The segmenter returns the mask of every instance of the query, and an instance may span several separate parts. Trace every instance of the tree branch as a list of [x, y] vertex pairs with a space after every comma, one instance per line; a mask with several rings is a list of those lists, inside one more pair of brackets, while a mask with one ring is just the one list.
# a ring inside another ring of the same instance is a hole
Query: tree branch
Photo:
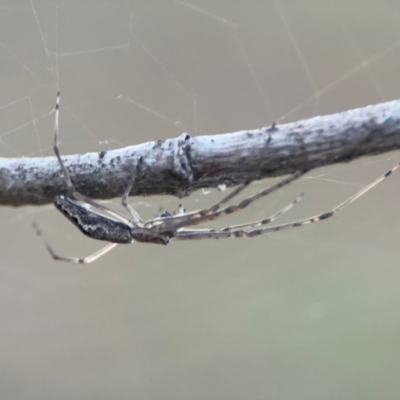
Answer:
[[[77, 191], [95, 199], [108, 199], [122, 196], [139, 159], [143, 158], [130, 195], [170, 194], [183, 197], [200, 188], [215, 187], [221, 184], [232, 186], [244, 181], [251, 181], [273, 176], [278, 176], [340, 162], [346, 162], [361, 156], [382, 153], [400, 148], [400, 99], [389, 102], [326, 116], [280, 125], [274, 123], [271, 127], [216, 135], [191, 137], [184, 133], [179, 138], [156, 141], [105, 152], [63, 156], [63, 160]], [[16, 206], [31, 204], [39, 205], [51, 202], [56, 194], [65, 193], [66, 187], [56, 157], [22, 158], [12, 159], [0, 158], [0, 204]]]

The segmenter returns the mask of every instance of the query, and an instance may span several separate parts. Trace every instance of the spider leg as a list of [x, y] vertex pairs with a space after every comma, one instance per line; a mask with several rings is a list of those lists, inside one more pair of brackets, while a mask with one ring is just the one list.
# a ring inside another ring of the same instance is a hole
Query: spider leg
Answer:
[[54, 134], [54, 138], [53, 149], [56, 156], [58, 160], [58, 162], [61, 168], [63, 175], [65, 181], [69, 192], [69, 194], [73, 194], [75, 191], [75, 189], [73, 185], [69, 175], [61, 159], [61, 158], [58, 147], [59, 142], [58, 141], [59, 116], [60, 102], [60, 91], [58, 91], [57, 94], [55, 110]]
[[398, 169], [400, 165], [400, 161], [398, 163], [384, 174], [355, 194], [333, 209], [332, 212], [335, 213], [356, 200], [362, 196], [389, 176], [397, 169]]
[[55, 252], [44, 236], [41, 230], [35, 221], [33, 225], [36, 230], [37, 235], [42, 238], [48, 251], [54, 260], [58, 260], [62, 261], [71, 262], [77, 264], [88, 264], [96, 260], [114, 248], [118, 243], [110, 243], [101, 249], [90, 255], [84, 258], [69, 257], [60, 255]]
[[201, 223], [219, 218], [237, 211], [242, 210], [255, 201], [264, 196], [266, 196], [299, 178], [306, 172], [304, 171], [299, 171], [270, 187], [243, 200], [238, 205], [234, 205], [220, 209], [220, 205], [223, 204], [243, 190], [248, 184], [247, 182], [243, 184], [221, 201], [208, 209], [181, 215], [170, 216], [151, 220], [145, 223], [145, 227], [149, 229], [155, 228], [161, 231], [166, 231], [177, 230], [186, 226], [196, 225]]
[[249, 186], [250, 182], [245, 182], [241, 184], [237, 187], [237, 188], [225, 197], [219, 202], [208, 209], [207, 211], [212, 212], [214, 212], [220, 209], [222, 205], [226, 204], [228, 201], [235, 197], [241, 192], [248, 186]]
[[180, 240], [203, 239], [213, 239], [243, 237], [250, 237], [257, 236], [258, 230], [250, 231], [244, 231], [243, 228], [252, 228], [270, 223], [278, 217], [288, 211], [297, 203], [301, 200], [305, 193], [302, 193], [288, 205], [276, 213], [266, 219], [248, 223], [225, 227], [219, 230], [207, 229], [180, 229], [172, 240]]
[[127, 199], [132, 188], [134, 183], [134, 179], [135, 179], [137, 173], [137, 169], [135, 169], [131, 177], [130, 182], [127, 188], [122, 197], [121, 202], [124, 207], [128, 212], [131, 215], [132, 219], [136, 226], [143, 226], [143, 221], [140, 216], [136, 211], [127, 201]]
[[304, 197], [304, 193], [301, 193], [300, 195], [289, 204], [285, 207], [280, 210], [276, 213], [269, 217], [263, 220], [261, 220], [249, 223], [235, 225], [226, 227], [221, 229], [221, 231], [228, 231], [240, 229], [245, 228], [252, 228], [268, 224], [272, 222], [277, 218], [288, 211], [296, 205]]
[[101, 204], [78, 192], [74, 191], [75, 192], [68, 197], [86, 204], [88, 204], [94, 208], [96, 209], [96, 208], [105, 212], [112, 216], [118, 220], [127, 224], [132, 225], [135, 227], [139, 226], [135, 221], [131, 220], [124, 216]]
[[[176, 216], [169, 213], [170, 215], [162, 217], [158, 217], [154, 219], [150, 220], [145, 223], [145, 227], [149, 229], [156, 227], [160, 230], [164, 230], [164, 224], [165, 223], [171, 223], [167, 226], [173, 226], [175, 227], [171, 229], [175, 229], [176, 223], [183, 222], [188, 220], [192, 221], [199, 217], [199, 213], [204, 213], [204, 215], [211, 215], [216, 211], [220, 209], [220, 207], [238, 194], [246, 188], [250, 184], [247, 182], [239, 185], [236, 189], [223, 199], [219, 202], [211, 207], [205, 210], [182, 214], [180, 211]], [[181, 226], [189, 225], [191, 225], [194, 223], [190, 223]], [[176, 229], [179, 229], [180, 226], [177, 226]]]
[[60, 91], [58, 91], [57, 96], [55, 110], [54, 137], [53, 149], [61, 169], [66, 184], [68, 189], [68, 196], [74, 199], [90, 205], [93, 207], [106, 212], [117, 219], [123, 222], [133, 224], [135, 227], [142, 226], [143, 222], [139, 215], [131, 206], [127, 204], [126, 199], [133, 185], [136, 171], [132, 174], [132, 177], [127, 189], [124, 194], [122, 200], [122, 204], [127, 210], [134, 220], [130, 220], [120, 214], [101, 204], [76, 191], [68, 172], [61, 158], [58, 146], [59, 145], [58, 138], [59, 123], [60, 103]]
[[250, 237], [257, 236], [262, 234], [263, 229], [256, 230], [252, 231], [247, 231], [240, 229], [227, 231], [206, 229], [200, 229], [188, 230], [184, 229], [177, 232], [176, 235], [170, 240], [191, 240], [214, 239], [237, 238]]
[[[380, 177], [346, 200], [331, 210], [317, 215], [289, 223], [247, 231], [241, 229], [221, 230], [181, 230], [177, 232], [173, 240], [186, 240], [215, 239], [232, 238], [255, 237], [270, 232], [274, 232], [286, 229], [298, 227], [325, 220], [330, 218], [349, 204], [350, 204], [362, 196], [394, 172], [400, 166], [400, 162]], [[248, 225], [244, 224], [236, 227], [245, 227], [258, 226], [251, 223]]]

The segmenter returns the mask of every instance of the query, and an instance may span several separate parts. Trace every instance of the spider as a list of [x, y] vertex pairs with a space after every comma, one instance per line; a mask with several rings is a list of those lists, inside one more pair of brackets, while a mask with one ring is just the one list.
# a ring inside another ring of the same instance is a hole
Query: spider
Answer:
[[[76, 191], [61, 158], [58, 146], [58, 136], [60, 93], [58, 91], [55, 109], [54, 138], [53, 148], [62, 172], [63, 177], [67, 186], [68, 194], [55, 196], [54, 204], [57, 209], [86, 235], [94, 239], [110, 242], [106, 246], [94, 253], [84, 258], [69, 257], [57, 254], [45, 238], [38, 225], [34, 223], [37, 234], [42, 237], [47, 248], [53, 259], [81, 264], [88, 264], [98, 259], [119, 244], [129, 244], [135, 242], [149, 243], [166, 245], [172, 240], [192, 240], [255, 237], [268, 232], [274, 232], [286, 229], [298, 227], [328, 219], [336, 213], [365, 194], [399, 167], [400, 162], [383, 175], [337, 206], [329, 211], [293, 222], [267, 227], [263, 226], [270, 223], [289, 210], [302, 199], [303, 193], [285, 207], [273, 215], [265, 219], [238, 225], [228, 226], [220, 230], [208, 229], [185, 229], [188, 227], [219, 218], [244, 209], [253, 202], [283, 187], [300, 178], [307, 171], [299, 171], [284, 179], [272, 186], [241, 201], [238, 205], [223, 206], [245, 189], [251, 182], [242, 183], [238, 187], [216, 204], [206, 209], [187, 213], [181, 206], [178, 214], [174, 215], [165, 211], [161, 216], [144, 222], [136, 211], [127, 202], [127, 198], [133, 185], [136, 174], [142, 160], [139, 160], [122, 199], [122, 204], [129, 214], [129, 218], [122, 215]], [[99, 214], [96, 209], [109, 215]]]

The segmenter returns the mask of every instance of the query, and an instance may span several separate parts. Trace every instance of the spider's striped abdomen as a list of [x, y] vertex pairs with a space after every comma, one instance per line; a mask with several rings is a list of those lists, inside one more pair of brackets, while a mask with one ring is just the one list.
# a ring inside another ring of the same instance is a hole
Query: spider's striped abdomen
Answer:
[[55, 207], [86, 235], [94, 239], [106, 241], [121, 244], [129, 244], [133, 242], [133, 238], [131, 233], [131, 229], [127, 224], [94, 212], [79, 204], [65, 195], [59, 195], [54, 198], [54, 203]]

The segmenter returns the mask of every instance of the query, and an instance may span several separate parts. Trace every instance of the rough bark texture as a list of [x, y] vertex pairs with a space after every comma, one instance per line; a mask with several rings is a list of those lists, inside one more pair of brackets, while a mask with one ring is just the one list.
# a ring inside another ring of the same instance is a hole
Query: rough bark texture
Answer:
[[[221, 184], [232, 186], [244, 181], [251, 181], [273, 176], [278, 176], [340, 162], [346, 162], [361, 156], [377, 154], [400, 148], [400, 99], [332, 115], [264, 128], [217, 135], [191, 137], [186, 133], [177, 138], [152, 142], [105, 152], [77, 155], [61, 156], [77, 190], [94, 199], [108, 199], [122, 196], [139, 159], [143, 159], [130, 195], [170, 194], [183, 197], [200, 188], [215, 187]], [[56, 157], [34, 158], [0, 159], [0, 204], [15, 206], [44, 204], [52, 202], [54, 195], [65, 193], [66, 188]]]

